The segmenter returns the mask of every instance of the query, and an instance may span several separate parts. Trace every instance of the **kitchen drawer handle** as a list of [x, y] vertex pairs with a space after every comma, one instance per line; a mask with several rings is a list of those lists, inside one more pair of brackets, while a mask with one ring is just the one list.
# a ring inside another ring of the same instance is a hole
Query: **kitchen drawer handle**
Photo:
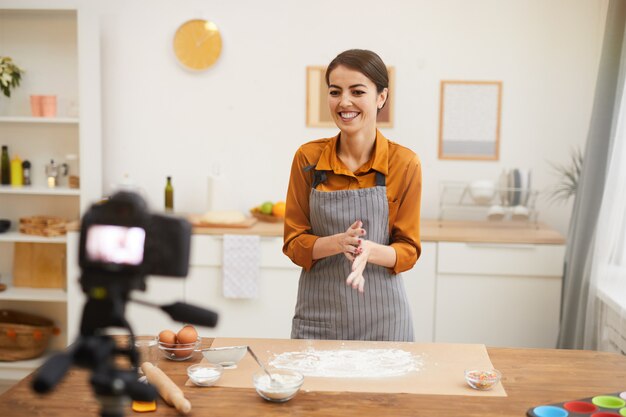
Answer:
[[479, 248], [484, 248], [507, 249], [513, 249], [532, 250], [536, 249], [536, 246], [531, 244], [507, 244], [485, 243], [465, 243], [466, 247]]

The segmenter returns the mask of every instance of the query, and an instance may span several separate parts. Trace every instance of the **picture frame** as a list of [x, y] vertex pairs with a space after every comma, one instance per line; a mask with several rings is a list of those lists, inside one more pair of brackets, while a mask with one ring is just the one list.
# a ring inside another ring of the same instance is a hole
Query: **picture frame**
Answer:
[[439, 153], [439, 159], [462, 160], [491, 160], [495, 161], [499, 159], [502, 91], [502, 81], [468, 81], [442, 80], [440, 87]]
[[[327, 104], [327, 98], [328, 90], [325, 78], [326, 66], [307, 66], [306, 71], [306, 126], [311, 127], [336, 127]], [[394, 103], [395, 69], [392, 67], [387, 67], [389, 76], [389, 92], [386, 104], [377, 116], [377, 127], [384, 128], [388, 128], [393, 127]]]

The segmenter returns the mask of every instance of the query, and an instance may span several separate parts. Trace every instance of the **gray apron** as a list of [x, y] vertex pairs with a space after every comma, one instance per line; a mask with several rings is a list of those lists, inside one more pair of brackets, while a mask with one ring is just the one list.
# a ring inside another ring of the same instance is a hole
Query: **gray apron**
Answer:
[[[412, 319], [403, 281], [400, 275], [393, 274], [385, 267], [368, 263], [363, 273], [365, 280], [365, 293], [360, 293], [344, 282], [351, 271], [351, 262], [341, 253], [317, 261], [309, 271], [302, 270], [299, 281], [297, 302], [292, 325], [291, 339], [304, 339], [365, 340], [388, 341], [414, 341]], [[355, 220], [360, 219], [367, 234], [364, 238], [380, 244], [389, 245], [388, 216], [389, 212], [384, 175], [376, 171], [376, 186], [371, 188], [325, 192], [315, 190], [318, 185], [326, 180], [326, 171], [314, 171], [314, 179], [310, 196], [310, 217], [312, 234], [322, 237], [345, 232]]]

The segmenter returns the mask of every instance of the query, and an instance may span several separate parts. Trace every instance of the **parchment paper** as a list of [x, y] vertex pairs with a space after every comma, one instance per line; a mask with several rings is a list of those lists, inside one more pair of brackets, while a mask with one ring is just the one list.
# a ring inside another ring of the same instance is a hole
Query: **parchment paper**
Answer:
[[[501, 383], [486, 391], [475, 390], [468, 386], [464, 378], [464, 369], [493, 369], [492, 365], [485, 346], [477, 344], [426, 344], [402, 342], [333, 341], [325, 340], [258, 339], [216, 338], [211, 347], [219, 347], [249, 345], [263, 363], [267, 365], [273, 356], [286, 352], [304, 351], [310, 347], [316, 350], [363, 349], [400, 349], [420, 356], [423, 363], [420, 369], [398, 377], [372, 378], [336, 378], [306, 377], [301, 391], [309, 391], [396, 393], [448, 395], [483, 396], [505, 397], [507, 395]], [[238, 364], [236, 369], [226, 369], [216, 386], [242, 388], [253, 388], [252, 375], [260, 369], [249, 353]], [[186, 386], [193, 386], [192, 381], [187, 381]]]

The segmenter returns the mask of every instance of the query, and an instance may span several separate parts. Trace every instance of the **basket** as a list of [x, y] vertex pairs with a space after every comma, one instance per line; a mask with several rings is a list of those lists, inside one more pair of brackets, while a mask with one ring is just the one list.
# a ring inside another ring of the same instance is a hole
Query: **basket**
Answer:
[[282, 222], [283, 218], [275, 216], [262, 213], [256, 208], [254, 208], [250, 210], [250, 212], [253, 216], [254, 217], [261, 221], [266, 222], [275, 223]]
[[42, 355], [48, 345], [51, 336], [54, 330], [54, 323], [50, 320], [39, 316], [6, 309], [0, 309], [0, 361], [14, 361], [35, 358]]

